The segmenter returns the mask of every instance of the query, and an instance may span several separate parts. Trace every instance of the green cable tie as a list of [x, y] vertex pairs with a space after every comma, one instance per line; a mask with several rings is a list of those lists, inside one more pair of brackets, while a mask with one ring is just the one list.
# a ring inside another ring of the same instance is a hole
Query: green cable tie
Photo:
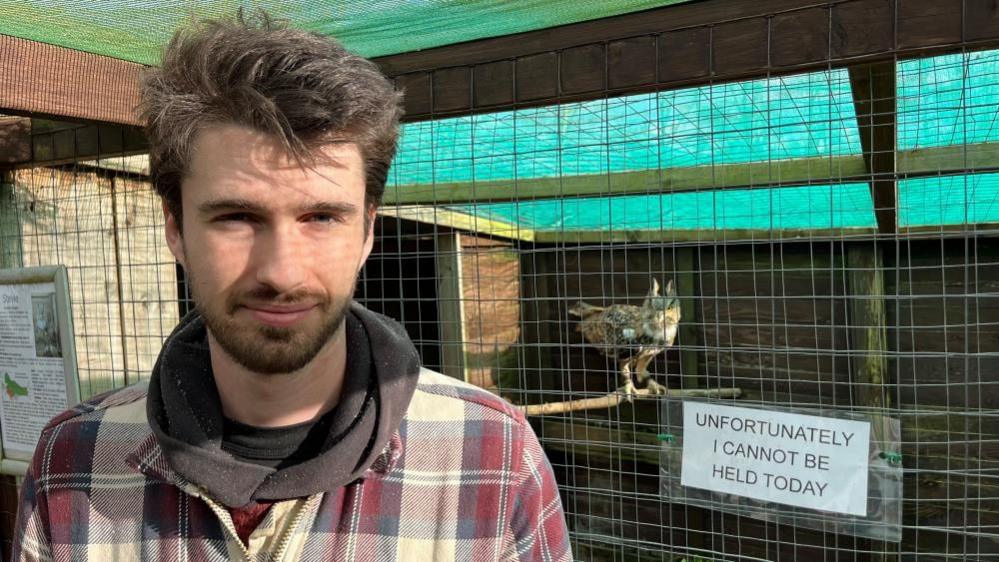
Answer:
[[881, 452], [879, 455], [880, 458], [886, 459], [889, 464], [900, 464], [902, 460], [902, 454], [895, 452]]
[[661, 433], [657, 435], [657, 437], [660, 441], [664, 441], [668, 443], [672, 443], [675, 442], [675, 437], [671, 434], [665, 433]]

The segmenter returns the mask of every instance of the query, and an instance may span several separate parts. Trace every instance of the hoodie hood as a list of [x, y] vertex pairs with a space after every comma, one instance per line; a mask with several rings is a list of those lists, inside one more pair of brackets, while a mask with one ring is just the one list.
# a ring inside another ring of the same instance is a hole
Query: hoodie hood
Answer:
[[420, 362], [415, 348], [400, 324], [353, 302], [345, 320], [347, 365], [341, 397], [334, 413], [335, 421], [322, 451], [315, 457], [279, 470], [238, 460], [221, 448], [224, 418], [211, 364], [205, 322], [195, 310], [184, 317], [165, 342], [151, 374], [147, 403], [148, 421], [168, 463], [175, 472], [227, 507], [240, 507], [256, 501], [276, 501], [332, 491], [360, 478], [383, 451], [400, 425], [415, 389], [420, 369]]

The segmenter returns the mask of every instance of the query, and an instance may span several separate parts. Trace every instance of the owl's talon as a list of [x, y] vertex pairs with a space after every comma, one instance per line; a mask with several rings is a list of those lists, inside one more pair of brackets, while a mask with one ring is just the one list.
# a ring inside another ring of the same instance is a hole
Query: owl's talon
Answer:
[[617, 389], [617, 392], [624, 394], [624, 400], [630, 403], [633, 403], [634, 399], [637, 394], [637, 390], [632, 381], [629, 380], [622, 386]]
[[651, 394], [660, 395], [666, 395], [668, 390], [667, 387], [649, 378], [646, 383], [645, 388], [649, 390]]

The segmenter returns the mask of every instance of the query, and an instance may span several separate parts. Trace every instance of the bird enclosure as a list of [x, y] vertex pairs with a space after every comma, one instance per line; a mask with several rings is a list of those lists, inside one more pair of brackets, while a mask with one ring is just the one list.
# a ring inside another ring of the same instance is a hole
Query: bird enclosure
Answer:
[[[376, 228], [376, 244], [357, 285], [357, 300], [402, 322], [419, 349], [425, 365], [492, 391], [524, 409], [556, 472], [576, 559], [598, 561], [999, 560], [999, 7], [980, 0], [770, 0], [755, 2], [705, 0], [564, 24], [375, 58], [405, 94], [406, 119]], [[165, 247], [159, 203], [151, 191], [144, 141], [129, 111], [140, 64], [41, 44], [38, 39], [2, 36], [17, 62], [0, 58], [0, 156], [0, 268], [65, 264], [69, 271], [83, 397], [146, 378], [163, 340], [190, 305], [183, 273]], [[845, 414], [899, 424], [898, 447], [871, 461], [901, 475], [899, 540], [884, 540], [767, 517], [733, 512], [732, 501], [717, 497], [695, 504], [674, 497], [663, 473], [665, 457], [684, 440], [671, 429], [670, 409], [684, 402]], [[51, 77], [59, 64], [88, 68], [85, 94]], [[103, 71], [116, 77], [109, 84], [87, 82]], [[10, 506], [11, 482], [0, 499]]]

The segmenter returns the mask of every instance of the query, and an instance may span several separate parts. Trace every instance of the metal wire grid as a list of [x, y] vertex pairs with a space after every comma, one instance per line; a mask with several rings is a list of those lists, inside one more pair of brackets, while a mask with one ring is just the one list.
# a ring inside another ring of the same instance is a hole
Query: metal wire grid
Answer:
[[[516, 361], [494, 357], [494, 372], [515, 363], [503, 376], [466, 372], [470, 378], [495, 384], [496, 391], [521, 404], [603, 395], [617, 384], [617, 371], [577, 335], [566, 308], [581, 297], [596, 304], [640, 303], [652, 277], [677, 280], [685, 315], [678, 344], [655, 362], [652, 370], [672, 388], [738, 386], [749, 403], [804, 407], [823, 406], [890, 415], [902, 420], [905, 485], [903, 540], [897, 545], [811, 531], [667, 502], [656, 483], [658, 409], [647, 403], [533, 419], [558, 474], [578, 558], [589, 560], [687, 559], [734, 560], [978, 560], [999, 557], [996, 492], [998, 430], [995, 366], [999, 366], [995, 192], [988, 177], [994, 163], [977, 160], [973, 152], [996, 140], [998, 66], [994, 53], [961, 53], [890, 65], [892, 94], [867, 90], [872, 126], [860, 130], [852, 78], [833, 70], [804, 77], [766, 77], [764, 104], [738, 110], [755, 114], [749, 125], [723, 130], [732, 113], [704, 110], [664, 130], [660, 112], [684, 92], [661, 92], [650, 97], [669, 101], [616, 113], [608, 108], [626, 103], [619, 98], [465, 117], [458, 128], [430, 120], [406, 131], [428, 150], [401, 154], [397, 181], [430, 184], [442, 203], [430, 212], [436, 223], [447, 224], [445, 209], [470, 212], [473, 225], [506, 219], [509, 242], [495, 242], [502, 253], [518, 256], [517, 271], [497, 269], [477, 244], [463, 243], [465, 321], [474, 327], [465, 350], [488, 348], [489, 323], [501, 309], [519, 307], [519, 330], [513, 343]], [[712, 216], [718, 227], [686, 230], [654, 199], [648, 216], [606, 198], [597, 236], [572, 223], [596, 195], [621, 197], [615, 173], [641, 159], [660, 172], [644, 194], [658, 195], [678, 157], [662, 147], [700, 148], [708, 160], [687, 162], [709, 167], [713, 184], [742, 151], [764, 151], [762, 159], [774, 172], [802, 154], [792, 131], [802, 131], [825, 166], [803, 179], [774, 179], [731, 186], [771, 195], [766, 206], [741, 206], [714, 187], [697, 187], [712, 208], [690, 207], [685, 212]], [[847, 213], [866, 213], [870, 228], [829, 232], [791, 227], [801, 210], [780, 199], [792, 189], [827, 185], [808, 210], [826, 214], [831, 228]], [[897, 232], [877, 232], [869, 185], [887, 179], [898, 183]], [[744, 104], [748, 83], [699, 89], [718, 106]], [[848, 172], [846, 157], [854, 153], [868, 161], [887, 154], [893, 171]], [[478, 187], [489, 194], [496, 179], [506, 179], [513, 194], [506, 210], [491, 201], [474, 201]], [[580, 175], [606, 179], [606, 191], [581, 194], [575, 189]], [[497, 291], [494, 275], [519, 284], [520, 305]], [[771, 220], [767, 227], [742, 231], [724, 223], [726, 218]], [[544, 227], [551, 242], [539, 243], [522, 234], [538, 231], [547, 211], [559, 215]], [[795, 80], [826, 84], [803, 96], [786, 95]], [[879, 126], [893, 129], [890, 147], [867, 144]], [[454, 184], [464, 184], [472, 200], [461, 207], [452, 204]], [[562, 189], [536, 195], [537, 176], [549, 176]], [[770, 117], [783, 111], [799, 111], [799, 118], [776, 123]], [[613, 230], [652, 230], [652, 235], [613, 236]], [[864, 184], [860, 195], [837, 188], [848, 181]], [[919, 161], [923, 149], [935, 152], [935, 159]], [[634, 123], [648, 126], [636, 137]], [[832, 103], [845, 93], [848, 105]], [[890, 112], [877, 106], [890, 98]]]
[[[0, 186], [0, 267], [11, 268], [61, 264], [67, 267], [73, 318], [80, 390], [83, 399], [148, 377], [162, 342], [179, 320], [175, 264], [164, 243], [160, 203], [141, 177], [111, 169], [124, 158], [105, 155], [100, 168], [92, 162], [14, 170], [3, 174]], [[10, 552], [12, 537], [6, 530], [12, 529], [20, 479], [4, 475], [0, 490], [0, 523], [3, 527], [4, 552]]]
[[[821, 234], [797, 241], [793, 230], [762, 229], [758, 232], [702, 229], [686, 236], [657, 209], [658, 224], [639, 221], [644, 230], [660, 233], [645, 241], [520, 240], [528, 227], [516, 221], [505, 236], [483, 234], [488, 215], [473, 214], [460, 235], [446, 225], [454, 208], [435, 204], [417, 221], [390, 206], [379, 223], [380, 241], [358, 285], [359, 300], [404, 322], [429, 366], [462, 376], [522, 404], [601, 395], [616, 386], [616, 370], [579, 337], [565, 309], [579, 298], [598, 304], [641, 301], [651, 277], [676, 280], [685, 308], [679, 341], [650, 367], [671, 388], [739, 386], [749, 402], [790, 406], [825, 405], [870, 412], [870, 395], [882, 393], [889, 413], [902, 419], [905, 474], [904, 539], [895, 545], [815, 532], [667, 502], [660, 493], [657, 480], [659, 409], [653, 402], [532, 419], [559, 477], [577, 557], [586, 560], [753, 560], [988, 559], [997, 553], [996, 477], [999, 466], [996, 368], [999, 364], [999, 249], [993, 224], [975, 224], [973, 216], [955, 225], [921, 225], [923, 232], [874, 235], [869, 232]], [[178, 318], [176, 269], [163, 241], [160, 206], [141, 179], [83, 165], [15, 171], [5, 186], [18, 228], [4, 223], [4, 265], [67, 264], [70, 273], [83, 397], [146, 376], [162, 341]], [[430, 127], [431, 159], [413, 164], [449, 175], [466, 165], [473, 198], [478, 178], [496, 165], [511, 167], [514, 209], [525, 212], [538, 201], [525, 180], [545, 168], [563, 187], [561, 212], [581, 198], [571, 193], [573, 178], [595, 164], [611, 191], [615, 161], [633, 156], [619, 137], [631, 129], [606, 119], [607, 107], [621, 102], [612, 97], [584, 108], [566, 103], [525, 113], [474, 116], [471, 122], [512, 119], [521, 138], [485, 158], [453, 157], [454, 144]], [[765, 161], [777, 170], [790, 149], [782, 132], [809, 123], [826, 123], [814, 144], [835, 147], [856, 118], [825, 111], [777, 126], [770, 120], [719, 134], [718, 112], [698, 113], [699, 130], [663, 130], [660, 112], [669, 104], [655, 103], [644, 112], [625, 112], [623, 122], [646, 124], [646, 155], [657, 174], [645, 193], [656, 196], [672, 162], [661, 146], [701, 143], [709, 171], [720, 174], [734, 150], [722, 137], [748, 135], [743, 147], [766, 142]], [[966, 88], [973, 53], [933, 63], [955, 70], [943, 85], [961, 92], [946, 110], [966, 125], [969, 114], [997, 112], [978, 86]], [[900, 130], [945, 129], [932, 115], [906, 105], [907, 96], [917, 101], [939, 75], [926, 72], [914, 90], [899, 89], [897, 122]], [[711, 195], [713, 216], [785, 217], [775, 205], [731, 207], [720, 190], [702, 187], [692, 191]], [[970, 129], [977, 143], [995, 139], [991, 124], [983, 130], [967, 127], [949, 141], [967, 150]], [[821, 107], [847, 78], [829, 73], [824, 91], [800, 107]], [[885, 362], [883, 382], [857, 380], [863, 359]], [[792, 185], [826, 185], [839, 160], [829, 149], [826, 173]], [[863, 303], [883, 301], [883, 319], [858, 318]], [[611, 198], [602, 217], [618, 228], [634, 215], [618, 214]], [[487, 130], [473, 128], [466, 140], [471, 148], [493, 142]], [[885, 347], [872, 350], [862, 332], [884, 330]], [[765, 85], [766, 99], [774, 101], [788, 80], [776, 78]], [[793, 186], [779, 180], [741, 186], [756, 191]], [[996, 202], [973, 198], [958, 189], [967, 210]], [[744, 89], [708, 89], [706, 94], [731, 96], [734, 104]], [[902, 199], [898, 213], [913, 212], [920, 199]], [[830, 216], [845, 207], [828, 191]], [[865, 283], [880, 282], [881, 294], [859, 292]], [[961, 173], [981, 172], [964, 155]], [[774, 105], [738, 110], [772, 115]], [[572, 120], [575, 138], [566, 138], [564, 122]], [[555, 143], [540, 149], [534, 143], [546, 135]], [[563, 235], [573, 230], [565, 221], [552, 230]], [[473, 203], [468, 211], [485, 210], [487, 203]], [[942, 169], [923, 177], [947, 178]], [[874, 181], [874, 173], [854, 180]]]
[[163, 340], [178, 320], [177, 291], [174, 262], [163, 239], [161, 204], [145, 182], [107, 170], [96, 170], [85, 165], [18, 170], [10, 173], [8, 187], [13, 197], [7, 214], [16, 220], [16, 234], [3, 239], [7, 266], [20, 267], [65, 264], [69, 275], [81, 394], [86, 398], [148, 377]]

